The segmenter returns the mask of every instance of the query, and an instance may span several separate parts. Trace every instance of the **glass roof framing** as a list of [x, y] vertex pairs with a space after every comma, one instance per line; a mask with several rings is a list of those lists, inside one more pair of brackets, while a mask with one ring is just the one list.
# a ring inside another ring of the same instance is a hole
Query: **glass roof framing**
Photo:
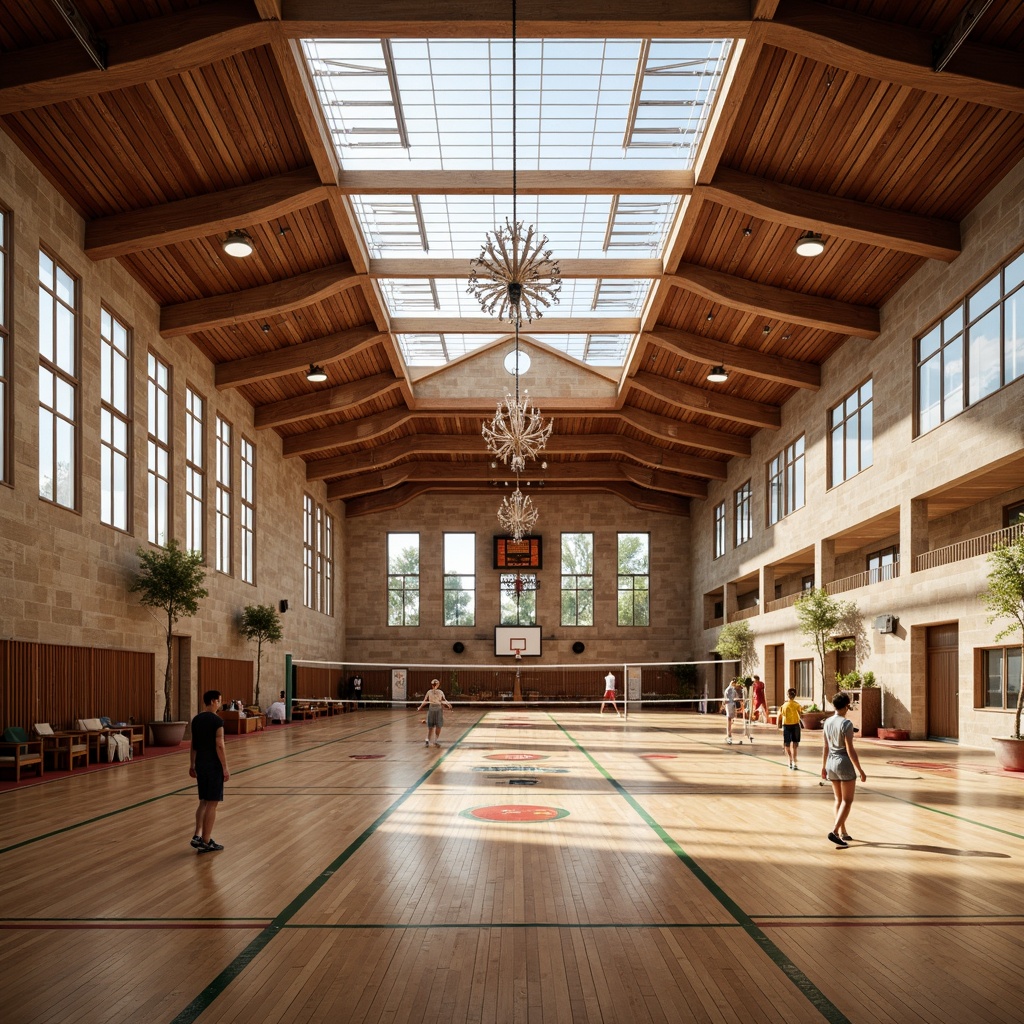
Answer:
[[[519, 171], [549, 171], [571, 176], [572, 171], [683, 171], [691, 168], [732, 46], [731, 40], [518, 39], [516, 73], [516, 166]], [[304, 40], [302, 45], [341, 166], [348, 171], [492, 171], [512, 168], [511, 39], [365, 39], [361, 40]], [[519, 191], [516, 216], [546, 236], [555, 260], [660, 258], [679, 207], [679, 195], [527, 195]], [[402, 195], [353, 195], [353, 206], [371, 258], [466, 258], [478, 256], [486, 234], [512, 216], [512, 196]], [[567, 280], [564, 271], [561, 300], [548, 317], [638, 316], [649, 294], [649, 280]], [[432, 313], [447, 318], [483, 315], [460, 281], [436, 279], [431, 289], [419, 281], [384, 279], [380, 286], [391, 316]], [[604, 365], [619, 352], [623, 360], [629, 344], [572, 332], [543, 338], [583, 360]], [[462, 345], [447, 331], [441, 344], [438, 335], [401, 335], [406, 362], [422, 365], [428, 356], [438, 364], [459, 356]]]

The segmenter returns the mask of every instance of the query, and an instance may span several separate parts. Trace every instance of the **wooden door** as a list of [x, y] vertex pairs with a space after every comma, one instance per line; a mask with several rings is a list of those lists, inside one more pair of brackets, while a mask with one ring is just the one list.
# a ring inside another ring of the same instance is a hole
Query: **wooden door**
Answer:
[[958, 692], [958, 671], [959, 651], [957, 622], [927, 628], [926, 653], [927, 661], [926, 672], [927, 714], [926, 733], [929, 738], [955, 740], [959, 737]]

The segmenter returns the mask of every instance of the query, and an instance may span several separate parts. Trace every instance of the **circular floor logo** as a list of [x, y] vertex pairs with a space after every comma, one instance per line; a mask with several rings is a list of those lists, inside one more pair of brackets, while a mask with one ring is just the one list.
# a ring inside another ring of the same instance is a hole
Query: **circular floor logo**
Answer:
[[531, 761], [547, 759], [548, 755], [542, 755], [534, 753], [520, 752], [507, 752], [509, 753], [492, 754], [486, 755], [485, 759], [497, 761]]
[[568, 810], [549, 806], [522, 804], [516, 805], [492, 805], [468, 809], [460, 812], [461, 816], [480, 821], [526, 823], [552, 821], [568, 816]]

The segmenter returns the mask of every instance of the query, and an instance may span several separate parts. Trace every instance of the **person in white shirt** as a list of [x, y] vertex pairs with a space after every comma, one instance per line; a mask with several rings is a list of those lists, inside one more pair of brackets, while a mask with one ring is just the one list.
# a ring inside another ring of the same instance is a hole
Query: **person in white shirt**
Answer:
[[426, 721], [427, 729], [427, 735], [423, 745], [430, 747], [431, 743], [431, 734], [434, 736], [433, 745], [439, 747], [441, 730], [443, 726], [443, 708], [452, 709], [452, 705], [446, 700], [444, 693], [440, 689], [440, 680], [436, 678], [431, 680], [431, 686], [417, 710], [421, 710], [429, 704]]
[[269, 722], [283, 724], [286, 720], [286, 707], [283, 699], [278, 699], [271, 704], [268, 709], [267, 714]]
[[738, 680], [734, 679], [726, 689], [723, 696], [724, 708], [726, 716], [726, 742], [730, 744], [733, 742], [732, 735], [733, 721], [739, 708], [741, 707], [744, 694], [742, 689], [738, 684]]
[[604, 695], [599, 712], [603, 714], [605, 709], [605, 705], [610, 702], [613, 709], [618, 717], [622, 717], [616, 705], [616, 678], [613, 672], [610, 670], [604, 679], [605, 687]]

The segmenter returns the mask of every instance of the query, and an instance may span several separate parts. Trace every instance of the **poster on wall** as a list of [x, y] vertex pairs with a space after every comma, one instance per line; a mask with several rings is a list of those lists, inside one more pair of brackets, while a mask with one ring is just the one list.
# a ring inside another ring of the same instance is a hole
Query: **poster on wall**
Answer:
[[627, 700], [631, 702], [635, 701], [639, 703], [641, 699], [642, 685], [642, 667], [638, 665], [632, 665], [626, 667], [626, 688]]
[[392, 669], [391, 676], [392, 707], [400, 707], [404, 706], [407, 699], [407, 670], [403, 668], [401, 669]]

